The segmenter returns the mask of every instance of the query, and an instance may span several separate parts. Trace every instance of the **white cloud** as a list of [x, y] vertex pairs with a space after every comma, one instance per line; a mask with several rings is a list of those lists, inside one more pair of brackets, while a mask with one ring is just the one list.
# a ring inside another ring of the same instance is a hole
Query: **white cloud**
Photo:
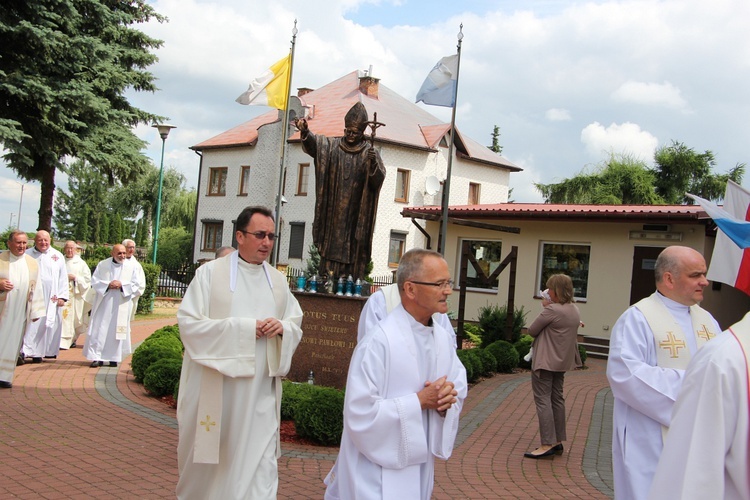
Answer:
[[553, 122], [566, 121], [571, 121], [571, 116], [570, 111], [566, 109], [556, 108], [551, 108], [546, 111], [545, 116], [546, 119]]
[[639, 125], [627, 122], [620, 125], [613, 123], [606, 128], [597, 121], [585, 127], [581, 132], [581, 140], [590, 156], [597, 161], [607, 158], [611, 154], [624, 154], [648, 162], [653, 158], [653, 154], [658, 144], [658, 139], [647, 131], [641, 130]]
[[682, 96], [679, 88], [666, 81], [662, 84], [631, 81], [627, 81], [612, 93], [612, 98], [617, 101], [656, 106], [688, 112], [688, 104]]

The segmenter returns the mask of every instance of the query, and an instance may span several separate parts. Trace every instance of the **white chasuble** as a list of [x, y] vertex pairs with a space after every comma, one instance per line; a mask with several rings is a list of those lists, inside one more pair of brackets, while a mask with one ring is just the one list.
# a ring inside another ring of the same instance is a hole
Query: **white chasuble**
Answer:
[[[381, 499], [396, 498], [429, 499], [434, 483], [434, 457], [446, 459], [450, 456], [458, 427], [458, 419], [466, 393], [466, 376], [463, 366], [456, 356], [453, 336], [438, 324], [428, 327], [420, 324], [399, 305], [387, 318], [365, 334], [356, 347], [350, 364], [346, 390], [344, 414], [344, 429], [339, 455], [326, 481], [326, 499]], [[457, 403], [442, 418], [433, 410], [422, 410], [417, 395], [427, 380], [432, 381], [444, 375], [453, 382], [458, 393]]]
[[[186, 293], [178, 313], [180, 332], [185, 347], [177, 413], [179, 426], [178, 463], [180, 475], [176, 493], [178, 498], [276, 498], [278, 478], [276, 459], [279, 449], [280, 377], [288, 373], [293, 353], [301, 338], [302, 311], [291, 293], [283, 275], [266, 264], [255, 265], [239, 260], [236, 253], [200, 266]], [[255, 338], [256, 322], [270, 317], [279, 318], [284, 328], [283, 336]]]
[[748, 371], [750, 348], [750, 313], [729, 329], [729, 333], [725, 333], [712, 340], [695, 355], [688, 368], [675, 406], [671, 423], [649, 495], [652, 500], [675, 498], [683, 500], [750, 500], [750, 399], [748, 395]]

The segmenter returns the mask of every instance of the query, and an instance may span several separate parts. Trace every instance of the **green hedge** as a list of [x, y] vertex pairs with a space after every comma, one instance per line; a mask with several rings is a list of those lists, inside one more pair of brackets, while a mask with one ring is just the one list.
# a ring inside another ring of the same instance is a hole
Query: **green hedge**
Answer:
[[182, 360], [183, 345], [179, 340], [170, 335], [165, 335], [152, 339], [148, 338], [134, 351], [131, 361], [131, 365], [136, 382], [143, 382], [146, 372], [150, 365], [159, 360], [169, 358]]
[[466, 349], [456, 350], [458, 359], [460, 360], [466, 370], [467, 382], [472, 383], [476, 382], [480, 374], [475, 373], [474, 367], [473, 356], [469, 355], [469, 350]]
[[585, 365], [587, 358], [587, 352], [584, 346], [579, 344], [578, 343], [578, 347], [582, 363], [582, 365]]
[[309, 400], [313, 392], [317, 389], [316, 386], [304, 383], [297, 383], [285, 380], [282, 383], [281, 418], [281, 420], [295, 420], [296, 412], [297, 407], [301, 401]]
[[145, 388], [156, 397], [161, 397], [166, 395], [175, 393], [175, 388], [179, 383], [182, 364], [182, 358], [164, 358], [156, 361], [149, 366], [145, 373], [143, 384]]
[[513, 369], [517, 367], [519, 363], [519, 354], [511, 343], [503, 340], [498, 340], [487, 346], [487, 350], [494, 356], [497, 361], [497, 373], [512, 373]]
[[152, 312], [152, 304], [151, 297], [155, 295], [158, 287], [158, 277], [161, 270], [160, 266], [145, 262], [141, 262], [146, 279], [146, 287], [138, 303], [136, 314], [147, 314]]
[[522, 307], [516, 308], [513, 318], [512, 330], [508, 336], [505, 331], [506, 330], [507, 306], [505, 305], [499, 307], [495, 305], [488, 305], [479, 309], [479, 314], [478, 321], [482, 330], [482, 343], [481, 347], [486, 347], [497, 340], [505, 340], [510, 339], [511, 342], [516, 342], [520, 337], [522, 329], [524, 325], [527, 314]]
[[513, 344], [519, 356], [519, 368], [531, 369], [531, 362], [528, 362], [523, 359], [528, 353], [531, 348], [533, 341], [533, 337], [527, 334], [521, 336], [519, 340]]
[[295, 412], [295, 428], [299, 436], [327, 446], [340, 444], [341, 436], [343, 429], [343, 418], [344, 392], [333, 388], [317, 386], [311, 386], [315, 388], [308, 398], [301, 399], [296, 406]]

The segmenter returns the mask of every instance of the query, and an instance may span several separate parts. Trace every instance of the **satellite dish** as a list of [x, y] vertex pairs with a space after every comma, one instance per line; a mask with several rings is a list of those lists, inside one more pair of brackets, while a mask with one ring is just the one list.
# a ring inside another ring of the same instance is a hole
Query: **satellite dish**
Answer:
[[440, 182], [437, 177], [431, 175], [426, 178], [425, 183], [425, 192], [430, 195], [435, 195], [439, 191], [440, 187]]

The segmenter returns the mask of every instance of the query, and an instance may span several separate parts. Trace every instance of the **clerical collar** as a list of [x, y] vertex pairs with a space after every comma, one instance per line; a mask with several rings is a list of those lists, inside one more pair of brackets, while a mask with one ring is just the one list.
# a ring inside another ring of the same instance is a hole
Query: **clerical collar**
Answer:
[[344, 151], [348, 153], [353, 154], [359, 153], [364, 150], [367, 145], [366, 141], [362, 141], [359, 145], [355, 146], [350, 146], [346, 143], [345, 139], [342, 138], [339, 144], [340, 148]]

